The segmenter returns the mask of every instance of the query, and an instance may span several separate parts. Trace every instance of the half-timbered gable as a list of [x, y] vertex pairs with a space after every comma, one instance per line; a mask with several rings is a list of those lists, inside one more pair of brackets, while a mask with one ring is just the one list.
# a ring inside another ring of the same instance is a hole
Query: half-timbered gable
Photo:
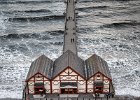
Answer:
[[53, 61], [48, 58], [44, 55], [42, 55], [33, 62], [32, 63], [29, 70], [26, 80], [26, 82], [27, 86], [26, 86], [28, 89], [28, 94], [39, 94], [43, 93], [41, 94], [51, 93], [50, 82], [51, 74], [51, 70], [53, 65]]
[[54, 63], [53, 75], [52, 84], [52, 93], [58, 93], [67, 94], [86, 93], [86, 83], [85, 76], [84, 65], [84, 61], [75, 54], [69, 50], [67, 51], [57, 59], [56, 60]]
[[87, 92], [90, 93], [108, 93], [112, 92], [110, 93], [114, 92], [114, 90], [112, 86], [113, 86], [112, 83], [111, 77], [107, 63], [100, 57], [95, 54], [93, 55], [85, 61], [87, 72]]

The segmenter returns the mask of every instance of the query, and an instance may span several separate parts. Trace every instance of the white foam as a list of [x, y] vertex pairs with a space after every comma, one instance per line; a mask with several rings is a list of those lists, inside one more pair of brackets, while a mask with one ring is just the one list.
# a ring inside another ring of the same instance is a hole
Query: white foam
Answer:
[[15, 84], [13, 85], [1, 85], [0, 88], [1, 89], [0, 94], [0, 98], [21, 98], [22, 97], [22, 93], [21, 89], [18, 89], [18, 87], [22, 86], [19, 84]]
[[5, 18], [5, 17], [1, 15], [1, 12], [0, 14], [0, 31], [4, 31], [6, 29]]
[[140, 96], [140, 91], [136, 90], [137, 89], [127, 88], [122, 88], [124, 89], [120, 89], [116, 90], [116, 94], [119, 95], [129, 95], [133, 96], [138, 97]]

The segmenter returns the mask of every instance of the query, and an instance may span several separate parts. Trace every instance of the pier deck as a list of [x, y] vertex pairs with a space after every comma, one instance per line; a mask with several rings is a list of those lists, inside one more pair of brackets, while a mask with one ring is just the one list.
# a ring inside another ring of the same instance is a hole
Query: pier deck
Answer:
[[76, 45], [77, 47], [76, 42], [77, 42], [76, 35], [76, 21], [75, 17], [76, 19], [75, 14], [75, 1], [73, 0], [68, 0], [67, 3], [66, 13], [65, 22], [65, 28], [64, 39], [64, 43], [63, 52], [67, 52], [65, 51], [70, 50], [74, 53], [77, 54], [77, 49]]

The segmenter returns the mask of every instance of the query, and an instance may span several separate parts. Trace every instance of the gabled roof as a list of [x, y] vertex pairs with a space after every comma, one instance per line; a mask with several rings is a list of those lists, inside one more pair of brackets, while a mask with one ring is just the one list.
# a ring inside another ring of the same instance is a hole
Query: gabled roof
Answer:
[[60, 72], [64, 70], [65, 68], [70, 67], [78, 73], [83, 77], [85, 78], [84, 63], [84, 61], [71, 51], [69, 50], [68, 50], [62, 54], [59, 58], [54, 61], [54, 62], [53, 77], [57, 76]]
[[31, 77], [37, 73], [40, 73], [50, 79], [51, 77], [51, 69], [53, 66], [53, 61], [49, 59], [49, 58], [44, 55], [42, 55], [39, 57], [34, 61], [33, 61], [31, 65], [27, 76], [26, 81], [31, 78]]
[[111, 79], [112, 79], [110, 73], [108, 66], [106, 61], [104, 60], [99, 56], [95, 54], [94, 54], [85, 61], [87, 73], [87, 78], [89, 78], [98, 72], [101, 72], [103, 74], [107, 77]]

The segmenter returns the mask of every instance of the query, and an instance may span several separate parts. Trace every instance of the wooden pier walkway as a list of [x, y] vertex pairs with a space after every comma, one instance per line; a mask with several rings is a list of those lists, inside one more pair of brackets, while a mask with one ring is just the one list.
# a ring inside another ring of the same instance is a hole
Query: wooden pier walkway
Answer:
[[75, 9], [75, 0], [67, 0], [66, 4], [67, 3], [66, 13], [65, 16], [66, 14], [65, 21], [65, 26], [64, 41], [63, 52], [67, 52], [65, 51], [70, 50], [74, 53], [77, 54], [77, 45], [76, 44], [77, 40], [76, 37], [77, 39], [76, 34], [76, 24]]

